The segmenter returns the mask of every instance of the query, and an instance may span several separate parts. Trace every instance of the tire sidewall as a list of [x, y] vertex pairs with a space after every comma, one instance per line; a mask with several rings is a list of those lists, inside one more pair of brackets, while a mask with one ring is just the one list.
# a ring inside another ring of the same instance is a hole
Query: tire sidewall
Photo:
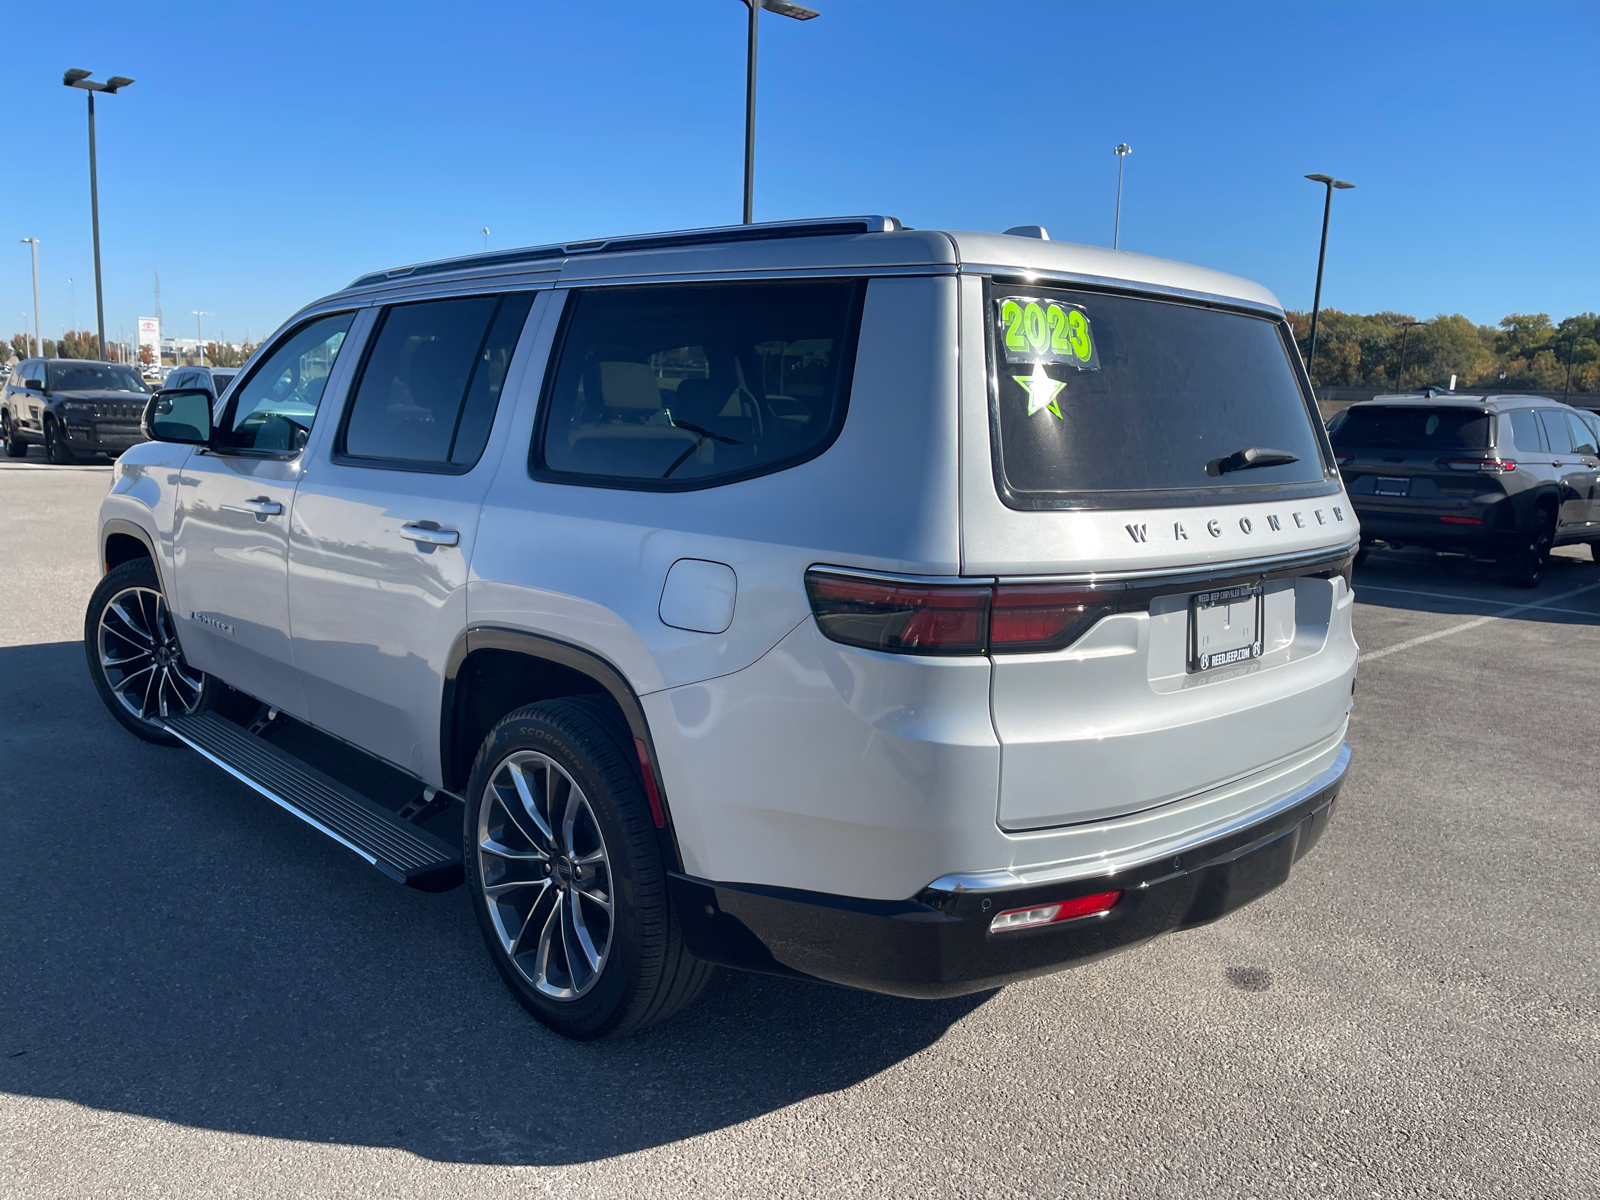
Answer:
[[[632, 995], [640, 987], [645, 947], [638, 902], [642, 893], [664, 895], [664, 877], [650, 828], [648, 838], [640, 839], [639, 818], [648, 811], [638, 785], [626, 769], [602, 770], [585, 752], [577, 737], [608, 738], [602, 726], [590, 715], [564, 701], [550, 701], [531, 706], [504, 719], [489, 736], [474, 763], [465, 814], [464, 864], [474, 911], [494, 964], [522, 1005], [540, 1021], [565, 1036], [585, 1041], [603, 1037], [626, 1015]], [[508, 757], [524, 750], [545, 754], [567, 771], [582, 790], [604, 838], [612, 880], [613, 926], [607, 961], [596, 984], [581, 997], [562, 1002], [539, 993], [515, 967], [501, 945], [484, 895], [476, 849], [479, 820], [486, 787]], [[619, 747], [614, 747], [619, 757], [613, 768], [627, 768]], [[647, 843], [648, 854], [639, 853], [641, 839]]]

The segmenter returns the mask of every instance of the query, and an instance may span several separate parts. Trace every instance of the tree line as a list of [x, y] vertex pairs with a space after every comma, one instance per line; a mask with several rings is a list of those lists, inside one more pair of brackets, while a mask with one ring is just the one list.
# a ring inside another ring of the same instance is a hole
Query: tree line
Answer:
[[[1554, 323], [1548, 314], [1510, 314], [1496, 326], [1476, 324], [1461, 314], [1442, 314], [1406, 330], [1415, 317], [1394, 311], [1362, 315], [1324, 308], [1318, 316], [1318, 344], [1311, 374], [1315, 385], [1389, 388], [1446, 385], [1455, 374], [1458, 389], [1600, 392], [1600, 316], [1589, 312]], [[1310, 351], [1310, 313], [1287, 313], [1304, 358]], [[1404, 380], [1398, 379], [1404, 354]]]
[[[97, 335], [91, 330], [67, 331], [60, 339], [43, 338], [41, 357], [71, 359], [99, 359]], [[205, 365], [219, 367], [241, 367], [258, 345], [246, 342], [238, 346], [209, 341], [206, 345]], [[12, 336], [9, 346], [19, 360], [34, 356], [34, 343], [31, 335], [19, 333]], [[145, 352], [135, 351], [141, 364], [150, 365], [148, 348], [139, 348]], [[192, 353], [183, 357], [184, 365], [197, 365]], [[108, 347], [112, 361], [118, 361], [115, 344]]]

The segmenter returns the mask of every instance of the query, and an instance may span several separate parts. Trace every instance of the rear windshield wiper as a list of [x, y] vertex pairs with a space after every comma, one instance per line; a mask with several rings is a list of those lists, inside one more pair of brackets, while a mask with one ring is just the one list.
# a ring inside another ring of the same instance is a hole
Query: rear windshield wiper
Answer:
[[1206, 474], [1216, 477], [1227, 473], [1255, 468], [1292, 464], [1299, 461], [1298, 456], [1285, 451], [1260, 447], [1248, 447], [1227, 456], [1208, 461], [1205, 466]]

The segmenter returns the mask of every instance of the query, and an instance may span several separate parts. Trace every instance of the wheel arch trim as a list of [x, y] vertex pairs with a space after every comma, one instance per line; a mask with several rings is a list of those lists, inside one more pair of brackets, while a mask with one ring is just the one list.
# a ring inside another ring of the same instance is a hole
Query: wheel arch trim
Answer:
[[[642, 746], [645, 762], [639, 764], [650, 771], [662, 815], [658, 836], [670, 871], [683, 869], [666, 788], [647, 718], [636, 691], [616, 666], [593, 651], [539, 634], [497, 626], [474, 626], [459, 636], [449, 652], [444, 671], [440, 723], [441, 772], [447, 786], [458, 782], [464, 795], [474, 747], [468, 752], [459, 747], [458, 722], [463, 713], [457, 683], [468, 658], [476, 651], [500, 650], [551, 663], [577, 672], [598, 683], [617, 705], [637, 746]], [[647, 796], [651, 792], [650, 779], [644, 781]]]

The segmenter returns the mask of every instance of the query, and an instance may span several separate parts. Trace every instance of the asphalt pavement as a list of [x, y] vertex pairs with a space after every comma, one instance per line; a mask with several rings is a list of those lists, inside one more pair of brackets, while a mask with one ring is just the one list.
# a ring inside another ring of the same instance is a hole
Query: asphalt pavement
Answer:
[[93, 519], [109, 468], [45, 466], [36, 454], [0, 474], [0, 1197], [732, 1197], [1555, 1196], [1600, 1195], [1599, 806], [1595, 728], [1600, 716], [1600, 568], [1583, 549], [1561, 551], [1539, 590], [1505, 589], [1487, 568], [1413, 552], [1374, 553], [1357, 575], [1361, 675], [1351, 733], [1356, 758], [1329, 833], [1283, 888], [1221, 922], [1070, 972], [950, 1002], [914, 1002], [724, 971], [678, 1020], [627, 1041], [579, 1046], [549, 1034], [514, 1003], [489, 964], [464, 895], [406, 892], [191, 753], [137, 742], [104, 712], [86, 673], [80, 639], [83, 608], [94, 582]]

